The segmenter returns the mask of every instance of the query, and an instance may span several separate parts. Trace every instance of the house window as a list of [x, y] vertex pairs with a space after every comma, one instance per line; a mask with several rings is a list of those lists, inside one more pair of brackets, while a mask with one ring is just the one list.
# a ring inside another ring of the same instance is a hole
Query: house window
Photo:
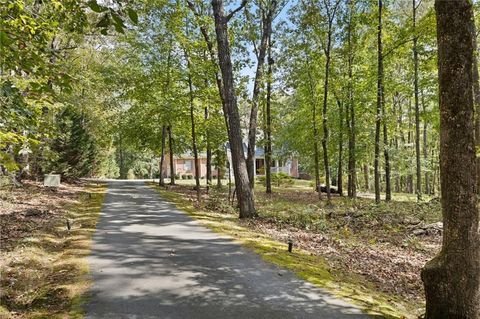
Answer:
[[192, 169], [192, 161], [190, 160], [185, 160], [184, 166], [184, 170], [187, 171], [191, 171]]

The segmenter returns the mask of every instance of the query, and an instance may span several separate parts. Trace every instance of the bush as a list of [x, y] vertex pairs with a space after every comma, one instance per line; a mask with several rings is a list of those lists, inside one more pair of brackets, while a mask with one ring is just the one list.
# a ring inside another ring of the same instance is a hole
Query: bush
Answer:
[[300, 208], [294, 207], [288, 207], [284, 210], [277, 210], [273, 211], [269, 210], [265, 210], [259, 211], [260, 216], [266, 218], [274, 220], [277, 224], [284, 225], [288, 225], [296, 227], [303, 229], [321, 232], [327, 229], [327, 223], [325, 211], [316, 205], [307, 205], [309, 206]]
[[181, 179], [183, 180], [187, 179], [187, 176], [185, 175], [181, 175]]
[[175, 179], [180, 179], [180, 175], [179, 174], [175, 174]]
[[205, 208], [212, 211], [220, 213], [229, 214], [236, 214], [236, 211], [225, 198], [222, 193], [212, 192], [212, 193], [209, 197], [206, 202]]
[[257, 178], [256, 176], [256, 180], [258, 183], [265, 184], [266, 182], [266, 177], [264, 176], [258, 176]]
[[185, 176], [188, 177], [186, 178], [190, 180], [193, 179], [193, 175], [189, 174]]
[[[271, 176], [271, 183], [274, 185], [278, 187], [282, 186], [286, 186], [293, 185], [294, 183], [294, 179], [286, 173], [282, 172], [278, 173], [272, 173]], [[266, 184], [266, 176], [257, 176], [256, 179], [257, 182], [264, 185]]]
[[277, 173], [271, 174], [271, 179], [272, 183], [279, 187], [282, 186], [286, 186], [293, 185], [294, 183], [294, 179], [290, 176], [287, 174], [283, 172], [279, 172], [281, 173]]

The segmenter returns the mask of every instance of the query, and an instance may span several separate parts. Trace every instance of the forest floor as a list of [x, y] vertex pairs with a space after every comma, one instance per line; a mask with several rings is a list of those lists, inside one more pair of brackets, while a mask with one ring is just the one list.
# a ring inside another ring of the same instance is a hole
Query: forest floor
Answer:
[[[104, 196], [105, 186], [81, 184], [63, 184], [56, 190], [45, 189], [40, 183], [25, 181], [23, 187], [19, 188], [4, 186], [0, 188], [0, 300], [0, 318], [56, 318], [75, 317], [83, 312], [80, 308], [81, 295], [89, 286], [86, 275], [88, 268], [85, 257], [90, 251], [90, 240], [95, 227]], [[71, 230], [67, 230], [67, 218], [70, 222]]]
[[[274, 194], [266, 195], [262, 185], [256, 184], [256, 206], [259, 217], [251, 220], [238, 220], [236, 211], [228, 204], [228, 190], [225, 185], [221, 190], [211, 187], [209, 196], [204, 193], [201, 205], [196, 204], [196, 211], [202, 211], [217, 221], [231, 223], [285, 244], [289, 239], [293, 241], [295, 248], [324, 259], [329, 270], [340, 281], [348, 281], [361, 289], [380, 293], [372, 299], [382, 299], [393, 308], [386, 313], [415, 318], [423, 313], [424, 295], [420, 272], [425, 263], [439, 251], [441, 243], [441, 211], [438, 199], [429, 199], [423, 202], [416, 202], [415, 197], [408, 194], [396, 194], [393, 202], [376, 204], [370, 198], [361, 198], [354, 200], [337, 196], [333, 197], [332, 205], [328, 206], [325, 199], [319, 202], [318, 195], [307, 187], [304, 182], [298, 181], [292, 186], [273, 187]], [[179, 181], [181, 185], [169, 187], [167, 191], [161, 191], [165, 195], [177, 194], [170, 199], [177, 203], [183, 200], [194, 204], [196, 194], [189, 181]], [[233, 232], [234, 238], [239, 231], [238, 229]]]

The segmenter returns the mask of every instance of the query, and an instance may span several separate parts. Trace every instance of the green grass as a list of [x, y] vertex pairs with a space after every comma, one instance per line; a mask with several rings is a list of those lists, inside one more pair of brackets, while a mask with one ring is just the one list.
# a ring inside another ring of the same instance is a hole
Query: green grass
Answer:
[[58, 218], [51, 224], [38, 230], [30, 236], [22, 239], [16, 244], [14, 249], [6, 254], [0, 270], [2, 274], [0, 284], [2, 288], [0, 303], [0, 318], [11, 318], [7, 313], [16, 312], [15, 318], [83, 318], [83, 311], [81, 307], [86, 292], [90, 284], [88, 277], [88, 265], [85, 258], [90, 252], [91, 238], [95, 229], [104, 197], [106, 186], [91, 186], [87, 187], [78, 200], [72, 207], [68, 207], [68, 212], [66, 217], [74, 221], [72, 229], [68, 232], [64, 218]]
[[366, 313], [380, 315], [390, 318], [415, 318], [412, 314], [416, 310], [404, 304], [402, 298], [380, 293], [370, 284], [357, 275], [329, 268], [325, 260], [320, 256], [314, 255], [307, 251], [297, 249], [291, 254], [286, 252], [286, 243], [279, 242], [264, 234], [259, 233], [249, 228], [242, 226], [236, 215], [209, 210], [201, 210], [194, 207], [194, 203], [186, 199], [176, 192], [155, 187], [163, 197], [173, 203], [180, 209], [184, 211], [214, 231], [231, 236], [234, 240], [260, 254], [264, 260], [286, 268], [294, 272], [300, 277], [319, 286], [327, 289], [335, 295], [346, 299], [362, 308]]

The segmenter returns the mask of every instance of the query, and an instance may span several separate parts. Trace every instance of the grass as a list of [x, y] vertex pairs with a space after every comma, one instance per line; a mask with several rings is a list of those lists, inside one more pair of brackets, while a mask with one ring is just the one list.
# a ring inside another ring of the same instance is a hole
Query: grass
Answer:
[[[18, 240], [10, 251], [4, 253], [4, 259], [0, 265], [1, 276], [0, 285], [2, 289], [0, 296], [0, 318], [83, 318], [83, 311], [81, 307], [84, 298], [83, 296], [90, 284], [88, 277], [88, 265], [85, 257], [90, 253], [91, 238], [95, 229], [104, 197], [106, 187], [102, 185], [98, 186], [89, 185], [72, 206], [67, 208], [67, 215], [55, 219], [50, 223], [38, 229], [29, 236]], [[71, 230], [67, 231], [65, 217], [73, 221]]]
[[387, 318], [415, 318], [413, 314], [417, 309], [404, 303], [401, 297], [379, 292], [373, 285], [357, 275], [338, 269], [333, 269], [329, 267], [325, 259], [320, 256], [297, 248], [292, 254], [286, 253], [286, 243], [275, 240], [267, 235], [245, 226], [238, 219], [236, 214], [232, 214], [227, 211], [196, 208], [194, 203], [173, 190], [166, 190], [152, 184], [163, 197], [173, 203], [179, 208], [216, 232], [229, 235], [236, 241], [260, 254], [264, 260], [279, 265], [292, 271], [302, 278], [321, 287], [325, 288], [337, 296], [344, 298], [357, 305], [369, 314], [381, 315]]

